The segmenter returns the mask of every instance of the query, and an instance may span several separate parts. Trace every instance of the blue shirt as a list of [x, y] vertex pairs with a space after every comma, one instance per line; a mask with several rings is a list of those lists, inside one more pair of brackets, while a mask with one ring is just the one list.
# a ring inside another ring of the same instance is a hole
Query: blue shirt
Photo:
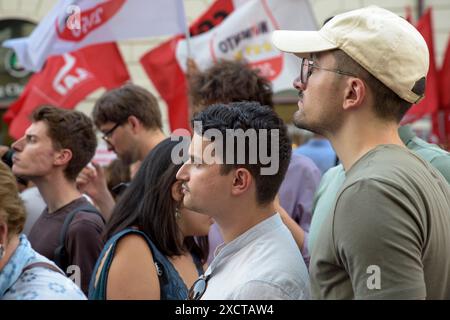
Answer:
[[322, 174], [332, 167], [336, 165], [336, 154], [329, 140], [321, 138], [312, 138], [306, 143], [295, 149], [293, 153], [299, 155], [303, 155], [309, 157], [317, 166], [320, 170]]

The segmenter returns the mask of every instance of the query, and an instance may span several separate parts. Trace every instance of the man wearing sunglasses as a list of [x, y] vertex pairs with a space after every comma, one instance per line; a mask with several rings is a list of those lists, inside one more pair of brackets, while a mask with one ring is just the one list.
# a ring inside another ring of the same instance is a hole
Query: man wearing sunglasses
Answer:
[[[115, 152], [125, 165], [130, 165], [138, 161], [142, 161], [149, 152], [166, 137], [162, 129], [162, 121], [161, 114], [157, 100], [148, 90], [136, 85], [128, 83], [121, 87], [107, 92], [96, 102], [93, 112], [93, 118], [96, 126], [102, 133], [102, 138], [107, 143], [108, 149]], [[103, 171], [101, 167], [93, 162], [94, 168], [85, 168], [77, 179], [78, 185], [82, 191], [90, 196], [100, 209], [105, 218], [108, 219], [114, 205], [114, 200], [107, 187]]]
[[426, 43], [418, 31], [404, 19], [386, 10], [373, 6], [337, 15], [317, 31], [275, 31], [272, 42], [281, 50], [293, 53], [300, 57], [300, 75], [293, 83], [299, 94], [298, 111], [293, 115], [296, 125], [327, 137], [331, 142], [345, 170], [345, 181], [338, 193], [330, 214], [325, 219], [312, 249], [310, 267], [312, 294], [315, 299], [450, 299], [450, 189], [443, 176], [429, 164], [407, 149], [398, 135], [399, 122], [411, 106], [423, 98], [429, 62], [429, 54]]

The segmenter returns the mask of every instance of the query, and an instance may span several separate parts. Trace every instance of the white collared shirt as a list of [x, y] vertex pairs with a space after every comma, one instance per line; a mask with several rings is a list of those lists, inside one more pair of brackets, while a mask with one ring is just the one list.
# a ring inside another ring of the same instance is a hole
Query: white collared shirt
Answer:
[[239, 300], [304, 299], [309, 299], [310, 295], [308, 272], [300, 251], [292, 235], [282, 221], [280, 215], [276, 213], [250, 229], [229, 243], [221, 245], [216, 249], [215, 256], [205, 274], [206, 276], [210, 275], [206, 290], [201, 300]]

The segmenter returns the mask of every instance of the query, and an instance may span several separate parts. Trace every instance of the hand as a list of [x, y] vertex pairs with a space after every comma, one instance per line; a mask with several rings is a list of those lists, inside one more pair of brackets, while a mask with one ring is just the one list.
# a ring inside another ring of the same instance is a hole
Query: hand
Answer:
[[278, 212], [279, 213], [283, 223], [284, 223], [291, 233], [298, 246], [301, 252], [303, 249], [305, 233], [304, 231], [286, 211], [281, 205], [279, 200], [279, 196], [278, 193], [275, 199], [274, 198], [273, 204], [275, 208]]
[[103, 168], [96, 163], [92, 162], [93, 167], [86, 167], [81, 171], [76, 180], [77, 187], [81, 192], [86, 194], [94, 200], [98, 198], [101, 193], [107, 190], [107, 186]]
[[81, 171], [76, 180], [77, 186], [80, 192], [87, 194], [93, 201], [100, 210], [105, 219], [108, 220], [115, 204], [114, 200], [111, 194], [108, 189], [106, 180], [103, 168], [99, 164], [92, 162], [92, 167], [86, 167]]

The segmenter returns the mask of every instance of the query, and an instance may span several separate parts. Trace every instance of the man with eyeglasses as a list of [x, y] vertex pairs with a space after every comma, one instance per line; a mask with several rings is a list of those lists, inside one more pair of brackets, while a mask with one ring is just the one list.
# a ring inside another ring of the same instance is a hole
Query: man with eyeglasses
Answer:
[[[162, 121], [161, 114], [157, 100], [148, 90], [136, 85], [128, 83], [121, 87], [107, 92], [97, 100], [92, 113], [95, 124], [102, 133], [102, 137], [106, 142], [109, 150], [113, 150], [126, 165], [130, 165], [138, 161], [142, 161], [149, 152], [160, 142], [166, 138], [162, 128]], [[80, 189], [91, 197], [100, 209], [105, 218], [109, 218], [115, 203], [113, 198], [108, 189], [102, 168], [93, 162], [94, 168], [85, 168], [79, 176], [77, 182]]]
[[[321, 181], [314, 198], [313, 207], [313, 211], [314, 215], [311, 224], [308, 241], [308, 250], [311, 252], [319, 232], [334, 203], [335, 198], [338, 192], [345, 180], [345, 171], [341, 163], [338, 165], [329, 169], [324, 175]], [[399, 136], [406, 147], [428, 162], [441, 173], [450, 185], [450, 153], [440, 148], [436, 145], [426, 142], [415, 135], [410, 125], [405, 125], [398, 128]]]
[[426, 43], [418, 31], [404, 19], [386, 10], [372, 6], [335, 16], [318, 31], [275, 31], [272, 42], [281, 50], [295, 54], [301, 58], [299, 77], [293, 81], [299, 94], [298, 110], [293, 117], [296, 125], [327, 137], [331, 142], [345, 170], [345, 180], [328, 215], [323, 223], [311, 252], [310, 273], [313, 299], [450, 299], [450, 189], [443, 176], [428, 163], [407, 149], [398, 135], [399, 121], [411, 106], [423, 98], [429, 62], [429, 55]]

